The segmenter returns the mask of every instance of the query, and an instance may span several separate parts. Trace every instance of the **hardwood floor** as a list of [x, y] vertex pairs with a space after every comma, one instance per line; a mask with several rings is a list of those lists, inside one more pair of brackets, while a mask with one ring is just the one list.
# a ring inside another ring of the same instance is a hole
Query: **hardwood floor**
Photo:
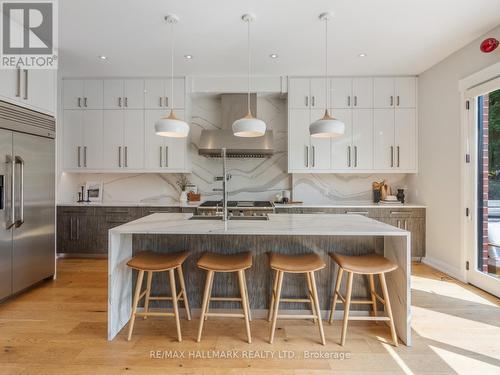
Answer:
[[[191, 321], [182, 320], [183, 343], [176, 342], [175, 320], [167, 318], [137, 319], [131, 342], [126, 341], [126, 329], [112, 342], [106, 341], [107, 293], [106, 260], [88, 260], [64, 259], [58, 261], [58, 280], [46, 282], [0, 305], [0, 374], [170, 374], [367, 374], [500, 374], [500, 300], [471, 286], [460, 283], [422, 264], [413, 264], [413, 323], [414, 345], [411, 349], [402, 345], [396, 348], [386, 343], [390, 341], [390, 331], [383, 323], [363, 322], [350, 322], [346, 346], [339, 347], [340, 322], [336, 320], [332, 326], [325, 322], [326, 346], [319, 345], [315, 327], [311, 321], [279, 321], [274, 344], [268, 344], [269, 323], [261, 318], [251, 321], [253, 344], [245, 343], [245, 326], [242, 320], [212, 318], [206, 323], [201, 343], [195, 343], [198, 319]], [[201, 359], [197, 357], [213, 353], [260, 355], [260, 358]], [[347, 356], [343, 359], [304, 358], [304, 351], [319, 355]], [[151, 352], [163, 354], [163, 358], [151, 358]], [[178, 357], [183, 355], [187, 358], [165, 358], [169, 353]]]

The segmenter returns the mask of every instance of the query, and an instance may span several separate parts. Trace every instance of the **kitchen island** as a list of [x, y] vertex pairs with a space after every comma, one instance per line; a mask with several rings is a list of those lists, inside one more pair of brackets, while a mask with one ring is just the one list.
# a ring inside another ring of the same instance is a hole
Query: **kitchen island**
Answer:
[[[254, 266], [246, 272], [251, 309], [266, 309], [272, 285], [272, 273], [268, 266], [266, 252], [271, 251], [293, 254], [316, 252], [326, 261], [327, 267], [318, 273], [318, 293], [322, 311], [329, 309], [334, 277], [334, 264], [329, 260], [328, 253], [335, 252], [351, 255], [358, 255], [379, 252], [399, 265], [397, 270], [387, 274], [387, 283], [398, 337], [407, 345], [411, 345], [410, 273], [411, 241], [409, 232], [360, 215], [314, 214], [270, 214], [268, 220], [231, 220], [226, 222], [215, 220], [192, 220], [192, 214], [156, 213], [109, 230], [108, 265], [108, 340], [112, 340], [128, 322], [131, 312], [133, 280], [132, 271], [125, 265], [136, 251], [147, 250], [166, 252], [188, 250], [191, 254], [183, 266], [191, 307], [200, 307], [205, 273], [196, 267], [196, 262], [203, 251], [230, 253], [245, 251], [253, 251]], [[228, 273], [213, 282], [214, 295], [230, 295], [235, 289], [236, 283]], [[283, 295], [299, 296], [305, 293], [303, 280], [291, 278], [283, 283]], [[352, 297], [367, 296], [366, 281], [359, 276]], [[166, 292], [164, 280], [153, 285], [153, 294]], [[291, 309], [297, 306], [284, 306]]]

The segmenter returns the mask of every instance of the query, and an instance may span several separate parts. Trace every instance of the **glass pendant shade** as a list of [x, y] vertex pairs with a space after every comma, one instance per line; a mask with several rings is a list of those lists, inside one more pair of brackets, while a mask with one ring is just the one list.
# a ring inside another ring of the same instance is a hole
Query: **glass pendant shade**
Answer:
[[266, 126], [265, 122], [252, 116], [253, 115], [249, 112], [246, 116], [242, 118], [235, 121], [232, 125], [233, 135], [240, 137], [259, 137], [265, 135], [266, 130]]
[[184, 138], [188, 136], [189, 130], [189, 125], [184, 121], [176, 118], [175, 114], [171, 111], [169, 116], [161, 117], [155, 124], [155, 133], [160, 136], [178, 138]]
[[330, 115], [326, 109], [324, 117], [310, 124], [309, 129], [311, 137], [318, 138], [334, 138], [342, 136], [345, 132], [345, 124], [341, 121], [330, 116]]

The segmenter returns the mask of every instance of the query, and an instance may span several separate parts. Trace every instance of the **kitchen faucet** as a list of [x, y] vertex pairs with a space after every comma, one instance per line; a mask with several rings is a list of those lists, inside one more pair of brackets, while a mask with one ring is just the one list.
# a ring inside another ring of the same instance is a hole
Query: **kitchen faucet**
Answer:
[[226, 148], [222, 148], [221, 151], [221, 156], [223, 163], [222, 162], [223, 172], [222, 177], [215, 177], [215, 181], [222, 181], [222, 189], [218, 189], [216, 188], [212, 190], [215, 191], [222, 191], [223, 199], [222, 197], [223, 209], [222, 218], [223, 222], [228, 220], [227, 201], [228, 194], [227, 189], [227, 182], [231, 177], [232, 176], [227, 173], [226, 154]]

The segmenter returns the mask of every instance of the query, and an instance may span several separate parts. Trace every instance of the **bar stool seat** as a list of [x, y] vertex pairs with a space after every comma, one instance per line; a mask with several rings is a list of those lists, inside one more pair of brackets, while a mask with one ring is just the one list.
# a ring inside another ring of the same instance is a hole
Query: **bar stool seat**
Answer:
[[[250, 320], [251, 322], [250, 307], [245, 274], [245, 270], [252, 266], [252, 256], [251, 252], [244, 252], [233, 254], [219, 254], [207, 252], [200, 257], [197, 263], [198, 267], [207, 271], [203, 300], [200, 319], [197, 342], [201, 341], [204, 322], [209, 316], [218, 317], [244, 318], [248, 343], [251, 343]], [[237, 273], [240, 297], [211, 297], [213, 283], [215, 272], [224, 272], [222, 273], [232, 272]], [[227, 301], [240, 302], [242, 306], [242, 313], [225, 313], [209, 312], [209, 306], [211, 301]]]
[[303, 273], [316, 271], [321, 269], [326, 266], [324, 261], [318, 255], [313, 253], [309, 254], [295, 255], [289, 255], [274, 253], [269, 253], [269, 262], [272, 269], [290, 273]]
[[398, 266], [387, 258], [377, 254], [372, 254], [360, 256], [349, 256], [332, 253], [331, 258], [341, 267], [346, 271], [353, 272], [359, 274], [373, 274], [386, 273], [395, 270]]
[[[393, 318], [390, 300], [386, 283], [385, 274], [395, 270], [399, 267], [390, 260], [378, 254], [371, 254], [356, 256], [349, 256], [331, 253], [330, 256], [334, 262], [338, 263], [339, 268], [334, 288], [330, 312], [329, 323], [332, 325], [337, 302], [344, 303], [344, 313], [340, 345], [345, 345], [348, 322], [350, 320], [363, 320], [388, 321], [394, 346], [398, 346], [398, 341]], [[351, 300], [353, 278], [354, 274], [367, 275], [369, 282], [371, 299], [367, 300]], [[363, 317], [349, 316], [351, 304], [367, 304], [372, 306], [372, 316], [368, 317]], [[345, 297], [340, 292], [342, 278], [344, 271], [347, 275], [347, 283]], [[383, 296], [382, 297], [376, 292], [375, 288], [374, 275], [378, 275]], [[378, 316], [377, 301], [383, 304], [387, 316]]]
[[[178, 341], [182, 342], [182, 337], [179, 316], [178, 301], [183, 301], [187, 319], [191, 320], [190, 310], [182, 268], [183, 263], [190, 254], [186, 251], [170, 253], [162, 253], [150, 251], [142, 251], [137, 253], [134, 257], [127, 262], [127, 266], [138, 271], [138, 275], [135, 290], [133, 302], [132, 313], [129, 324], [128, 340], [130, 340], [132, 335], [136, 316], [142, 316], [145, 320], [149, 316], [173, 316], [175, 319]], [[151, 296], [151, 287], [153, 274], [159, 272], [168, 272], [170, 286], [171, 296]], [[150, 301], [163, 301], [172, 301], [173, 312], [153, 312], [149, 311], [149, 305]], [[145, 299], [143, 312], [137, 312], [139, 301], [144, 297]], [[175, 277], [175, 271], [177, 271], [180, 287], [179, 293], [177, 293]], [[146, 289], [142, 292], [141, 291], [145, 272], [147, 275]]]
[[236, 272], [240, 270], [249, 269], [252, 265], [252, 257], [250, 252], [245, 252], [233, 254], [220, 254], [207, 252], [202, 255], [202, 257], [198, 260], [197, 265], [198, 267], [209, 271], [222, 272]]
[[142, 251], [136, 255], [130, 260], [127, 262], [127, 266], [134, 269], [139, 270], [151, 271], [158, 272], [167, 270], [171, 268], [175, 268], [181, 265], [189, 255], [188, 251], [184, 251], [173, 253], [162, 253], [150, 251]]
[[[312, 318], [314, 322], [318, 324], [319, 331], [322, 345], [326, 344], [322, 322], [321, 312], [319, 302], [315, 279], [314, 272], [324, 268], [326, 265], [320, 256], [314, 253], [295, 255], [289, 255], [274, 253], [269, 254], [269, 262], [271, 269], [275, 270], [275, 275], [268, 317], [268, 321], [272, 321], [270, 333], [269, 342], [273, 343], [277, 319], [307, 319]], [[284, 273], [301, 273], [306, 275], [308, 296], [305, 298], [281, 298], [281, 292]], [[306, 315], [278, 314], [280, 301], [289, 303], [293, 302], [306, 303], [310, 304], [311, 308], [311, 314]]]

